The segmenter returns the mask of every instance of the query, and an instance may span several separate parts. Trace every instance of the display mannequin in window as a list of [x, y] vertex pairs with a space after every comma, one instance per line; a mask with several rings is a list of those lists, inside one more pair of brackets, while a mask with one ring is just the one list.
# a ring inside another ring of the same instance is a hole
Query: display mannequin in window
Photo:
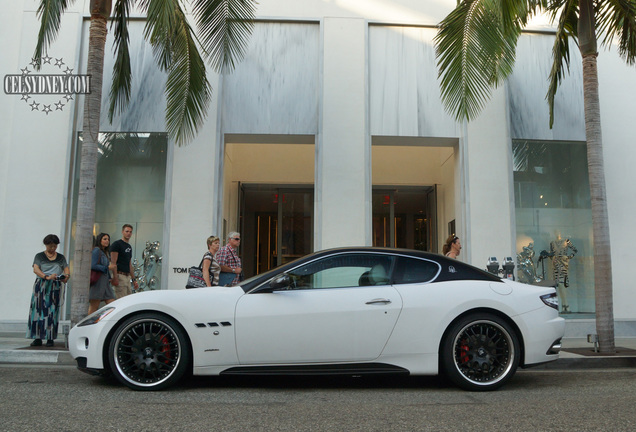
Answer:
[[554, 279], [557, 285], [557, 289], [561, 302], [562, 307], [561, 311], [564, 313], [569, 313], [570, 311], [569, 305], [567, 299], [567, 289], [569, 285], [568, 275], [569, 271], [569, 262], [575, 255], [578, 252], [572, 243], [569, 238], [563, 238], [559, 232], [557, 232], [557, 238], [550, 243], [550, 255], [552, 259]]

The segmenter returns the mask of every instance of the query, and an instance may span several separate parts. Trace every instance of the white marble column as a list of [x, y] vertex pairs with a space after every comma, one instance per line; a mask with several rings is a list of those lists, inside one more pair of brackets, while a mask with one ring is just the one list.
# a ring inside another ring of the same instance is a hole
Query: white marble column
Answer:
[[[458, 207], [464, 209], [464, 218], [463, 229], [459, 230], [464, 249], [460, 259], [484, 269], [489, 256], [496, 256], [501, 262], [506, 255], [515, 257], [514, 244], [514, 200], [512, 176], [512, 161], [510, 144], [502, 145], [511, 141], [507, 124], [503, 119], [507, 119], [506, 104], [506, 91], [501, 88], [493, 92], [491, 100], [485, 107], [481, 115], [467, 125], [464, 136], [460, 141], [460, 167], [463, 171], [462, 179], [463, 189]], [[502, 119], [494, 122], [493, 119]]]
[[316, 250], [340, 246], [367, 244], [370, 239], [370, 155], [367, 123], [366, 92], [366, 22], [362, 19], [336, 18], [325, 18], [323, 24], [323, 47], [321, 120], [316, 148], [315, 245]]

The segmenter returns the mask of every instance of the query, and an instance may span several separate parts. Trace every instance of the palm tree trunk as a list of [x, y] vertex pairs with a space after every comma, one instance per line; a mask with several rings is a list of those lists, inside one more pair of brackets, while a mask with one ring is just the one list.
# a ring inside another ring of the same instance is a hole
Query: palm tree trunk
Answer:
[[593, 245], [596, 314], [596, 325], [601, 353], [611, 353], [615, 352], [611, 251], [607, 206], [602, 142], [600, 108], [598, 86], [597, 53], [584, 55], [583, 61], [584, 106], [585, 114], [588, 165], [591, 200], [594, 247]]
[[91, 92], [85, 96], [84, 109], [79, 188], [73, 275], [73, 286], [71, 300], [71, 325], [75, 325], [86, 316], [88, 308], [88, 290], [90, 283], [91, 254], [93, 245], [93, 228], [95, 216], [95, 203], [98, 155], [97, 147], [100, 125], [104, 53], [107, 31], [107, 19], [101, 14], [93, 13], [90, 22], [87, 74], [91, 76]]
[[613, 292], [611, 258], [611, 250], [607, 207], [602, 140], [597, 61], [598, 54], [597, 50], [596, 27], [593, 0], [580, 0], [580, 9], [578, 32], [580, 50], [583, 61], [583, 84], [588, 166], [591, 201], [594, 245], [593, 245], [595, 292], [596, 328], [599, 340], [599, 345], [601, 353], [615, 353], [613, 303]]

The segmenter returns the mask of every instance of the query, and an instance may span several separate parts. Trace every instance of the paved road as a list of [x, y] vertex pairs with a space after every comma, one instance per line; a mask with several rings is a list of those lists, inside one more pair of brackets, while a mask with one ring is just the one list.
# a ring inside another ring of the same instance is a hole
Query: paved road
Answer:
[[436, 377], [384, 378], [189, 378], [182, 385], [167, 391], [146, 393], [132, 391], [114, 382], [81, 373], [71, 366], [0, 365], [0, 430], [5, 431], [175, 431], [394, 431], [636, 431], [636, 416], [632, 413], [636, 402], [636, 368], [567, 371], [529, 370], [518, 372], [513, 381], [497, 392], [475, 393], [459, 390]]

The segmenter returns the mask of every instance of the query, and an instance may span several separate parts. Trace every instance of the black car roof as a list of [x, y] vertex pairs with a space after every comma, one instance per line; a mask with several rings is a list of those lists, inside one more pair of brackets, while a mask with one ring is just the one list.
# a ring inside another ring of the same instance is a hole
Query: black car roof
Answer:
[[242, 286], [246, 292], [259, 285], [272, 276], [286, 270], [288, 268], [296, 267], [304, 263], [321, 257], [339, 253], [355, 253], [359, 252], [366, 253], [384, 253], [395, 256], [399, 255], [403, 256], [430, 260], [437, 262], [442, 268], [442, 273], [434, 280], [438, 282], [452, 280], [489, 280], [495, 282], [502, 282], [499, 277], [483, 270], [455, 259], [450, 258], [439, 254], [428, 252], [409, 249], [365, 246], [357, 247], [350, 246], [344, 247], [332, 248], [314, 252], [306, 255], [298, 259], [275, 268], [262, 274], [262, 278], [260, 277]]

